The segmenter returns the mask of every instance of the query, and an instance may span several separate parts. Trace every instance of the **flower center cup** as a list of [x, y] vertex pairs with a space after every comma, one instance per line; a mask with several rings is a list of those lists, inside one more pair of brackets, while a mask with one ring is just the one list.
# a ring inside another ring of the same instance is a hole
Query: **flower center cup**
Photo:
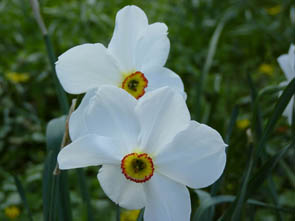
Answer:
[[137, 72], [131, 74], [126, 77], [122, 83], [122, 88], [125, 90], [137, 99], [144, 95], [145, 91], [145, 87], [146, 88], [148, 84], [148, 80], [147, 80], [142, 72], [137, 71]]
[[142, 183], [147, 181], [153, 176], [154, 168], [153, 162], [151, 157], [147, 154], [145, 153], [141, 154], [135, 153], [131, 153], [127, 155], [122, 159], [121, 164], [122, 173], [125, 175], [126, 179], [128, 179], [137, 183]]

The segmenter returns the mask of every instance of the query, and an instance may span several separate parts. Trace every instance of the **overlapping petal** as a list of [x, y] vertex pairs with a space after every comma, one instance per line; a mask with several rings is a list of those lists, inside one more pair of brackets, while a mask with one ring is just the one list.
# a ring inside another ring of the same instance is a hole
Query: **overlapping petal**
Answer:
[[122, 207], [128, 209], [142, 209], [145, 205], [145, 201], [146, 197], [143, 188], [143, 184], [136, 183], [126, 179], [124, 175], [123, 175], [119, 166], [109, 165], [103, 165], [98, 174], [98, 179], [102, 188], [109, 198], [113, 201], [118, 204]]
[[291, 44], [291, 45], [288, 52], [289, 57], [290, 61], [291, 70], [293, 71], [293, 77], [295, 77], [295, 45], [293, 44]]
[[[293, 105], [295, 98], [295, 96], [293, 96], [285, 109], [283, 113], [284, 116], [288, 118], [288, 122], [291, 126], [292, 122], [293, 109]], [[286, 82], [281, 82], [284, 83]]]
[[98, 134], [102, 136], [106, 136], [118, 139], [122, 141], [123, 148], [126, 153], [128, 153], [133, 149], [137, 147], [137, 139], [139, 131], [139, 122], [135, 115], [135, 108], [137, 101], [134, 97], [129, 94], [124, 90], [116, 87], [108, 86], [102, 86], [97, 92], [95, 96], [91, 98], [87, 112], [85, 115], [85, 122], [90, 133], [94, 133]]
[[135, 62], [134, 58], [136, 42], [148, 26], [148, 20], [146, 15], [141, 9], [136, 6], [126, 6], [117, 13], [115, 27], [113, 35], [108, 47], [109, 52], [116, 58], [119, 63], [121, 71], [126, 72], [132, 71], [135, 67]]
[[118, 150], [121, 145], [119, 141], [110, 138], [99, 136], [92, 134], [90, 134], [80, 138], [63, 148], [58, 155], [58, 161], [60, 169], [69, 169], [85, 167], [90, 166], [95, 166], [107, 163], [108, 164], [115, 164], [119, 165], [121, 160], [122, 156]]
[[85, 114], [87, 110], [89, 103], [90, 99], [95, 96], [95, 95], [97, 91], [96, 89], [93, 89], [86, 93], [86, 94], [83, 98], [79, 106], [71, 115], [69, 122], [69, 131], [72, 142], [73, 141], [82, 136], [88, 133], [87, 124], [86, 126], [85, 119]]
[[140, 127], [141, 129], [139, 137], [139, 146], [149, 153], [155, 155], [162, 150], [165, 145], [170, 142], [177, 133], [185, 128], [188, 124], [190, 120], [190, 114], [186, 105], [185, 101], [181, 95], [177, 93], [172, 88], [164, 87], [157, 90], [147, 93], [144, 97], [140, 99], [137, 106], [135, 110], [138, 118], [140, 122]]
[[165, 174], [165, 175], [178, 182], [193, 188], [202, 188], [210, 185], [216, 181], [220, 176], [224, 169], [226, 161], [225, 147], [227, 146], [218, 132], [206, 125], [192, 121], [187, 128], [176, 135], [172, 142], [167, 145], [157, 156], [155, 162], [157, 166], [159, 173]]
[[156, 67], [147, 68], [142, 71], [146, 74], [145, 75], [149, 81], [149, 85], [145, 92], [148, 92], [165, 86], [169, 86], [169, 87], [174, 89], [180, 93], [186, 100], [186, 94], [184, 91], [184, 86], [182, 81], [180, 77], [170, 69], [164, 67], [160, 67], [154, 66]]
[[85, 44], [74, 47], [70, 49], [61, 55], [56, 63], [56, 70], [58, 78], [62, 85], [65, 90], [69, 93], [78, 94], [86, 92], [91, 89], [99, 86], [104, 84], [117, 85], [121, 80], [121, 75], [115, 60], [112, 56], [110, 56], [105, 47], [101, 44]]
[[150, 25], [149, 25], [139, 38], [136, 44], [134, 57], [135, 59], [135, 66], [137, 70], [144, 70], [153, 67], [160, 67], [164, 66], [167, 60], [170, 48], [170, 42], [167, 36], [168, 32], [168, 27], [163, 23], [155, 23]]
[[290, 62], [289, 56], [286, 54], [282, 55], [278, 57], [278, 62], [286, 77], [289, 81], [294, 77], [294, 75]]
[[146, 195], [148, 196], [145, 208], [144, 216], [144, 220], [155, 221], [189, 221], [190, 217], [191, 209], [189, 192], [185, 186], [174, 181], [166, 177], [159, 174], [155, 174], [150, 181], [144, 184]]

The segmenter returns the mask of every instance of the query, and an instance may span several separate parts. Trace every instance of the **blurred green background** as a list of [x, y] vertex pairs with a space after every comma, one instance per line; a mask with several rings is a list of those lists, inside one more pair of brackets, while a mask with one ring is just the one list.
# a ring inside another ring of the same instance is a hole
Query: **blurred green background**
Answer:
[[[217, 129], [224, 137], [231, 117], [231, 113], [235, 106], [239, 108], [239, 114], [233, 130], [228, 151], [228, 161], [224, 179], [219, 194], [230, 194], [235, 195], [240, 187], [243, 172], [248, 161], [249, 141], [245, 131], [254, 126], [250, 89], [247, 79], [247, 74], [251, 75], [257, 92], [269, 86], [277, 86], [285, 77], [276, 60], [279, 55], [287, 53], [291, 42], [295, 40], [295, 0], [136, 0], [132, 1], [116, 0], [40, 0], [40, 8], [57, 56], [77, 44], [100, 42], [107, 46], [113, 31], [116, 12], [125, 5], [132, 4], [138, 5], [146, 12], [150, 23], [163, 22], [168, 25], [171, 44], [170, 54], [166, 66], [178, 73], [184, 82], [192, 117]], [[0, 0], [0, 7], [0, 216], [0, 220], [10, 220], [7, 209], [14, 205], [21, 213], [13, 220], [28, 220], [15, 186], [12, 174], [18, 175], [25, 187], [29, 205], [32, 211], [34, 220], [42, 220], [42, 205], [41, 180], [44, 160], [46, 156], [45, 133], [47, 121], [62, 115], [58, 103], [57, 96], [52, 77], [52, 72], [42, 35], [33, 16], [29, 1], [25, 0]], [[289, 150], [272, 173], [273, 186], [277, 193], [279, 206], [295, 207], [295, 184], [294, 165], [295, 153], [294, 148]], [[115, 206], [103, 193], [96, 178], [97, 168], [87, 168], [86, 173], [95, 220], [115, 220]], [[196, 99], [201, 75], [203, 71], [211, 39], [218, 26], [226, 14], [228, 17], [220, 34], [211, 66], [203, 84], [202, 107], [200, 113], [196, 113]], [[264, 154], [268, 158], [291, 142], [291, 130], [285, 118], [281, 117], [269, 141]], [[71, 204], [74, 220], [86, 220], [85, 207], [82, 202], [77, 183], [77, 175], [71, 170], [68, 177], [71, 190]], [[252, 211], [251, 216], [244, 210], [243, 220], [277, 220], [277, 215], [274, 210], [257, 207], [248, 209]], [[262, 119], [269, 119], [279, 94], [271, 93], [262, 97], [260, 104]], [[272, 204], [272, 196], [267, 192], [264, 184], [253, 198]], [[224, 213], [227, 203], [217, 207], [216, 217]], [[283, 220], [295, 220], [290, 213], [282, 213]], [[198, 205], [197, 196], [192, 194], [194, 211]], [[74, 96], [68, 95], [69, 101]]]

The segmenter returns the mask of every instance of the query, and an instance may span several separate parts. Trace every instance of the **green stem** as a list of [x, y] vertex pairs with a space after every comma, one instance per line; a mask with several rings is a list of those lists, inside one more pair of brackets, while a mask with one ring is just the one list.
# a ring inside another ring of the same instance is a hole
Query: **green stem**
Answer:
[[48, 34], [46, 34], [45, 36], [44, 34], [44, 39], [48, 56], [52, 70], [52, 75], [56, 89], [57, 91], [59, 104], [61, 109], [64, 114], [67, 114], [69, 107], [69, 105], [66, 94], [65, 93], [58, 80], [57, 77], [56, 73], [55, 68], [56, 57], [54, 51], [50, 38]]
[[120, 221], [120, 207], [117, 203], [116, 208], [116, 221]]

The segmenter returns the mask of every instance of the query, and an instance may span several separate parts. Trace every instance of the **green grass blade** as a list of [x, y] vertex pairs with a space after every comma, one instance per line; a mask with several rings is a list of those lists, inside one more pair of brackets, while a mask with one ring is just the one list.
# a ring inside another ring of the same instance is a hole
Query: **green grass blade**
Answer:
[[60, 171], [62, 172], [58, 175], [54, 175], [60, 177], [60, 182], [58, 182], [59, 186], [58, 191], [59, 189], [59, 215], [60, 213], [59, 217], [63, 217], [62, 220], [69, 221], [73, 220], [72, 219], [72, 214], [70, 202], [70, 196], [68, 182], [68, 178], [67, 171]]
[[144, 213], [144, 209], [145, 208], [141, 209], [140, 213], [137, 219], [137, 221], [143, 221]]
[[282, 158], [289, 148], [293, 148], [295, 147], [295, 143], [294, 138], [292, 142], [292, 143], [281, 150], [267, 161], [258, 171], [249, 182], [249, 186], [247, 192], [247, 197], [250, 197], [250, 195], [254, 194], [263, 183], [267, 177], [271, 174], [273, 170], [280, 160]]
[[260, 156], [260, 155], [264, 147], [266, 142], [274, 128], [278, 120], [281, 116], [286, 107], [294, 94], [295, 94], [295, 77], [287, 86], [280, 97], [275, 107], [272, 115], [266, 126], [266, 127], [263, 133], [257, 148], [256, 151], [256, 155], [255, 153], [256, 159]]
[[225, 139], [225, 143], [228, 144], [230, 143], [230, 138], [232, 134], [232, 132], [236, 124], [236, 122], [239, 112], [239, 107], [237, 106], [235, 106], [231, 114], [230, 121], [226, 132]]
[[116, 208], [116, 221], [120, 221], [120, 207], [117, 203]]
[[286, 174], [286, 175], [288, 178], [290, 182], [290, 185], [292, 185], [294, 189], [295, 187], [295, 176], [294, 172], [287, 164], [282, 158], [279, 163], [280, 166]]
[[48, 56], [52, 70], [52, 78], [53, 78], [56, 89], [61, 110], [62, 110], [63, 114], [67, 114], [67, 113], [69, 109], [69, 104], [67, 98], [67, 97], [57, 78], [56, 72], [55, 69], [55, 63], [57, 59], [56, 58], [52, 44], [50, 38], [48, 34], [46, 34], [45, 36], [44, 34], [44, 39]]
[[261, 137], [263, 131], [262, 120], [262, 116], [258, 97], [257, 92], [250, 74], [247, 74], [247, 79], [250, 90], [252, 103], [252, 109], [253, 111], [252, 120], [254, 128], [253, 127], [255, 134], [255, 138], [258, 139]]
[[85, 176], [83, 169], [80, 168], [76, 170], [77, 172], [80, 189], [83, 201], [86, 206], [87, 212], [87, 219], [88, 221], [92, 221], [94, 220], [92, 210], [89, 194], [87, 190], [87, 184]]
[[59, 104], [61, 109], [64, 114], [67, 114], [69, 107], [69, 105], [66, 94], [62, 88], [57, 78], [55, 68], [56, 57], [54, 51], [46, 26], [41, 15], [40, 10], [39, 2], [36, 0], [30, 0], [30, 2], [34, 16], [35, 19], [40, 29], [42, 35], [43, 35], [47, 53], [52, 70], [52, 78], [53, 78], [57, 93], [58, 97]]
[[[235, 106], [232, 112], [230, 120], [225, 137], [225, 143], [229, 144], [231, 135], [234, 127], [236, 123], [237, 118], [239, 113], [239, 108], [236, 106]], [[212, 196], [216, 195], [219, 189], [223, 179], [223, 174], [212, 186], [211, 190], [211, 194]]]
[[[196, 189], [196, 194], [197, 192], [198, 196], [203, 198], [200, 205], [195, 214], [192, 220], [195, 221], [202, 221], [207, 220], [206, 214], [209, 208], [210, 208], [219, 204], [227, 203], [231, 203], [235, 201], [236, 197], [232, 195], [223, 195], [212, 197], [207, 193], [205, 191], [197, 190]], [[279, 210], [279, 211], [292, 214], [294, 208], [288, 208], [278, 207], [274, 205], [265, 203], [257, 200], [251, 199], [247, 200], [246, 203], [250, 205], [259, 206], [274, 210]], [[204, 192], [207, 196], [207, 197], [204, 198]]]
[[216, 50], [219, 39], [225, 25], [228, 20], [233, 17], [235, 10], [230, 9], [226, 12], [217, 26], [213, 34], [209, 44], [209, 48], [205, 63], [198, 82], [199, 83], [197, 89], [195, 101], [195, 109], [196, 117], [197, 121], [200, 121], [201, 117], [201, 111], [202, 101], [201, 101], [205, 83], [208, 74], [212, 65], [213, 60]]
[[273, 129], [280, 116], [281, 116], [288, 103], [295, 92], [295, 79], [293, 79], [288, 85], [283, 92], [284, 93], [280, 96], [278, 101], [274, 109], [274, 111], [263, 132], [257, 148], [254, 155], [254, 159], [250, 158], [248, 166], [246, 172], [245, 179], [243, 179], [242, 187], [238, 194], [238, 196], [236, 200], [233, 204], [225, 214], [225, 215], [222, 220], [232, 220], [239, 219], [244, 200], [247, 198], [246, 195], [247, 186], [248, 184], [251, 172], [257, 161]]
[[[59, 152], [64, 132], [65, 126], [66, 117], [62, 115], [62, 117], [52, 120], [48, 123], [46, 131], [46, 137], [47, 151], [48, 151], [44, 166], [43, 175], [43, 184], [42, 188], [43, 204], [43, 212], [45, 221], [51, 221], [56, 220], [55, 215], [57, 214], [55, 208], [56, 208], [56, 204], [61, 202], [59, 191], [60, 176], [53, 176], [53, 172], [56, 166], [57, 156], [58, 152]], [[60, 208], [60, 206], [57, 207]]]
[[[260, 99], [264, 96], [269, 93], [274, 93], [278, 92], [281, 87], [273, 87], [273, 86], [265, 88], [258, 93], [257, 92], [251, 77], [248, 73], [247, 75], [248, 83], [251, 93], [252, 106], [252, 110], [253, 114], [252, 115], [252, 119], [255, 135], [255, 143], [257, 143], [263, 132], [263, 126], [262, 121], [263, 123], [262, 112], [260, 106]], [[267, 190], [272, 200], [275, 205], [278, 205], [278, 199], [276, 190], [274, 186], [275, 185], [270, 185], [272, 182], [271, 177], [268, 177], [268, 181]], [[282, 220], [282, 216], [277, 210], [277, 216], [278, 220]], [[266, 156], [266, 154], [261, 154], [262, 160], [265, 160]]]
[[19, 194], [21, 198], [22, 202], [28, 216], [28, 219], [31, 221], [33, 221], [32, 214], [29, 207], [26, 196], [24, 187], [23, 186], [21, 182], [17, 176], [15, 175], [13, 175], [13, 176], [15, 183], [16, 186]]
[[[225, 143], [228, 144], [229, 144], [231, 135], [234, 128], [236, 124], [236, 122], [239, 112], [239, 107], [237, 106], [235, 106], [232, 112], [229, 124], [226, 132], [225, 139]], [[210, 191], [212, 196], [215, 196], [218, 192], [224, 179], [224, 172], [221, 177], [213, 184]], [[212, 220], [212, 219], [214, 216], [215, 210], [213, 206], [208, 213], [210, 214], [207, 220]]]
[[253, 148], [251, 143], [251, 152], [249, 155], [249, 162], [247, 168], [244, 173], [243, 180], [240, 191], [239, 192], [237, 196], [235, 201], [230, 209], [228, 215], [229, 213], [228, 217], [231, 217], [231, 220], [240, 220], [241, 213], [243, 208], [247, 191], [248, 185], [248, 181], [250, 177], [254, 162], [253, 151], [254, 153]]

